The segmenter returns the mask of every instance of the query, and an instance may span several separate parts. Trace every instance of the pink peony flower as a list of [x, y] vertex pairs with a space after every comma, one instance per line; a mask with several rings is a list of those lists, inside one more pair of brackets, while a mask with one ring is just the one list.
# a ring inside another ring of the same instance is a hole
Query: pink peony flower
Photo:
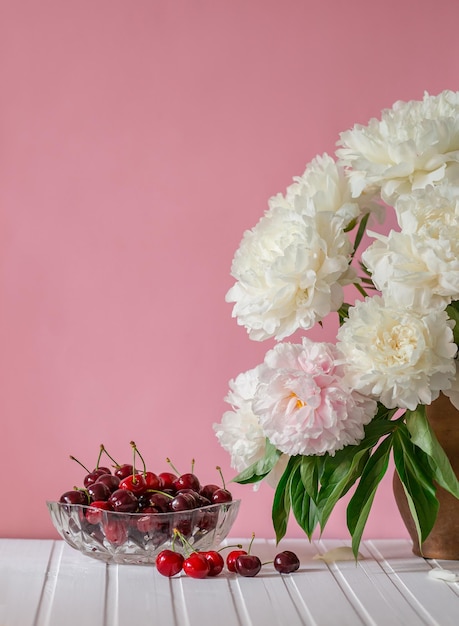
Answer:
[[264, 433], [279, 450], [290, 455], [321, 455], [328, 453], [332, 455], [347, 445], [356, 444], [364, 438], [364, 426], [370, 422], [376, 412], [376, 402], [363, 396], [351, 388], [345, 381], [343, 366], [337, 363], [343, 357], [333, 344], [313, 342], [305, 337], [302, 344], [280, 343], [266, 354], [264, 363], [259, 370], [259, 382], [252, 406]]

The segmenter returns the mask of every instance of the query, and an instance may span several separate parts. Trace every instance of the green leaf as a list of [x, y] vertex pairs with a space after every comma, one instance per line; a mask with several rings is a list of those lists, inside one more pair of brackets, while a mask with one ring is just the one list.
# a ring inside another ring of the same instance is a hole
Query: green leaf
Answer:
[[293, 477], [298, 470], [301, 457], [296, 456], [290, 458], [286, 468], [278, 483], [273, 499], [272, 512], [272, 518], [277, 544], [284, 537], [286, 532], [289, 516], [291, 509], [291, 484]]
[[292, 509], [293, 513], [298, 524], [304, 531], [310, 540], [314, 531], [317, 526], [318, 522], [317, 508], [311, 496], [306, 490], [301, 478], [301, 464], [293, 476], [290, 486]]
[[459, 497], [459, 482], [452, 468], [449, 460], [431, 428], [427, 419], [425, 406], [421, 405], [414, 411], [406, 411], [406, 422], [407, 428], [411, 436], [412, 443], [423, 451], [429, 457], [429, 461], [433, 474], [433, 479], [442, 487], [458, 499]]
[[300, 469], [300, 476], [303, 487], [307, 494], [316, 502], [317, 498], [319, 487], [319, 467], [323, 462], [322, 457], [312, 456], [302, 456], [299, 467]]
[[353, 257], [355, 254], [360, 244], [366, 229], [367, 224], [369, 217], [370, 213], [366, 213], [362, 218], [360, 222], [358, 230], [355, 239], [353, 252], [351, 256]]
[[392, 442], [393, 435], [389, 434], [383, 441], [369, 458], [363, 470], [361, 478], [355, 492], [348, 505], [347, 510], [347, 524], [352, 537], [352, 547], [354, 555], [357, 559], [359, 546], [362, 536], [371, 508], [377, 488], [386, 472], [388, 465]]
[[266, 440], [265, 454], [263, 458], [251, 465], [236, 476], [232, 481], [241, 484], [247, 484], [259, 482], [271, 471], [277, 462], [281, 454], [271, 442], [267, 438]]
[[412, 516], [417, 529], [420, 547], [426, 539], [433, 527], [437, 516], [439, 505], [436, 495], [436, 489], [434, 483], [434, 473], [429, 462], [429, 457], [422, 449], [413, 444], [407, 428], [403, 423], [394, 434], [393, 446], [395, 466], [405, 491]]

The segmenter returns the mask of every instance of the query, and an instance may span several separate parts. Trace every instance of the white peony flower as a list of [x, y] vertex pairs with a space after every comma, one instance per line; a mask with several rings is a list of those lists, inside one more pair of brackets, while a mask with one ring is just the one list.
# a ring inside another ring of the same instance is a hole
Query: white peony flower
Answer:
[[364, 425], [370, 422], [376, 411], [376, 403], [351, 389], [343, 377], [343, 368], [335, 362], [339, 354], [333, 344], [315, 343], [305, 338], [302, 345], [285, 343], [277, 345], [267, 353], [265, 360], [259, 371], [260, 382], [257, 388], [253, 403], [254, 412], [258, 415], [264, 433], [279, 450], [289, 455], [314, 455], [333, 454], [347, 445], [357, 443], [364, 437]]
[[357, 303], [349, 311], [349, 317], [337, 332], [338, 346], [344, 356], [349, 384], [362, 393], [378, 400], [388, 408], [404, 408], [414, 410], [418, 404], [429, 404], [438, 397], [440, 390], [450, 389], [456, 371], [454, 359], [457, 348], [453, 341], [452, 322], [444, 311], [435, 311], [424, 315], [384, 304], [382, 297], [376, 296]]
[[391, 231], [387, 237], [376, 235], [377, 239], [362, 255], [362, 259], [372, 274], [372, 279], [377, 288], [381, 291], [387, 304], [396, 303], [401, 307], [410, 308], [419, 312], [427, 312], [433, 309], [443, 309], [453, 300], [459, 299], [459, 193], [448, 188], [435, 188], [431, 187], [422, 192], [418, 192], [400, 197], [395, 206], [402, 232]]
[[339, 167], [332, 157], [325, 153], [316, 157], [307, 165], [303, 175], [293, 178], [294, 182], [287, 188], [285, 195], [279, 194], [269, 199], [269, 208], [281, 207], [285, 209], [291, 209], [302, 215], [314, 216], [317, 212], [325, 212], [335, 214], [342, 217], [344, 227], [365, 212], [371, 211], [375, 213], [378, 221], [382, 222], [384, 215], [384, 209], [380, 204], [376, 204], [371, 197], [363, 195], [357, 199], [353, 199], [348, 181], [343, 168]]
[[338, 145], [342, 147], [336, 151], [341, 166], [350, 168], [348, 173], [353, 194], [356, 198], [365, 190], [381, 188], [382, 199], [390, 203], [398, 195], [417, 189], [423, 189], [430, 184], [435, 184], [445, 179], [458, 183], [459, 177], [459, 92], [445, 91], [436, 97], [425, 93], [423, 101], [396, 102], [392, 108], [383, 110], [381, 120], [371, 119], [366, 127], [358, 124], [351, 130], [341, 133]]
[[[240, 472], [264, 457], [266, 446], [266, 439], [258, 419], [252, 409], [252, 401], [259, 381], [258, 377], [259, 367], [240, 374], [233, 380], [229, 382], [230, 391], [224, 400], [232, 405], [232, 410], [224, 413], [221, 423], [212, 425], [221, 446], [230, 454], [232, 467]], [[272, 487], [276, 486], [286, 466], [288, 459], [287, 455], [282, 455], [270, 473], [266, 476], [266, 480]]]
[[232, 275], [237, 281], [227, 294], [227, 301], [234, 302], [233, 313], [239, 324], [246, 327], [252, 339], [261, 340], [273, 337], [279, 340], [291, 335], [299, 328], [308, 329], [332, 311], [337, 311], [343, 302], [343, 286], [355, 281], [355, 275], [349, 264], [353, 247], [343, 229], [344, 225], [342, 217], [328, 212], [319, 212], [313, 216], [299, 214], [286, 208], [274, 207], [267, 212], [253, 229], [245, 233], [232, 265]]

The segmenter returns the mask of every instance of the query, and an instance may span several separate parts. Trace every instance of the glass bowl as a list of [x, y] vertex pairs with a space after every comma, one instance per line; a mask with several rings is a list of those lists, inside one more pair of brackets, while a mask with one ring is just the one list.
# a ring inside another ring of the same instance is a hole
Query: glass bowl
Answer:
[[[194, 548], [202, 551], [216, 549], [227, 536], [238, 514], [240, 500], [235, 500], [230, 502], [206, 506], [181, 512], [153, 513], [126, 513], [98, 510], [96, 523], [90, 523], [86, 517], [90, 506], [47, 501], [47, 505], [53, 523], [60, 536], [72, 547], [86, 555], [108, 563], [129, 564], [154, 564], [157, 554], [163, 550], [171, 548], [176, 528]], [[178, 536], [174, 542], [174, 550], [183, 553], [187, 552]]]

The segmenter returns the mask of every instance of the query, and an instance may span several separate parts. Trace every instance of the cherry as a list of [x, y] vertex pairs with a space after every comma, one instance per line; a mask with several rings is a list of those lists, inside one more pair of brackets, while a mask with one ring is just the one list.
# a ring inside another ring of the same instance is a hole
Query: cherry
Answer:
[[103, 525], [103, 529], [105, 536], [109, 542], [115, 545], [122, 545], [127, 539], [128, 534], [127, 529], [125, 524], [122, 520], [116, 519], [111, 519]]
[[171, 488], [175, 492], [174, 484], [177, 479], [177, 475], [170, 472], [163, 472], [158, 475], [161, 482], [160, 490], [165, 491]]
[[134, 469], [132, 465], [130, 464], [123, 464], [116, 467], [114, 474], [122, 480], [130, 475], [134, 474]]
[[114, 511], [119, 512], [135, 512], [138, 507], [138, 501], [134, 493], [126, 489], [116, 489], [110, 496], [108, 500], [112, 506]]
[[66, 504], [73, 504], [86, 505], [89, 503], [88, 496], [84, 490], [73, 489], [62, 494], [59, 501]]
[[209, 564], [210, 568], [208, 575], [212, 577], [219, 575], [222, 571], [224, 567], [224, 560], [220, 552], [211, 550], [212, 551], [207, 551], [203, 553], [204, 557], [205, 557]]
[[232, 501], [232, 495], [230, 491], [224, 488], [219, 488], [213, 493], [211, 501], [214, 504], [218, 504]]
[[148, 498], [148, 505], [150, 505], [158, 508], [161, 512], [165, 512], [169, 511], [169, 503], [172, 498], [168, 495], [164, 493], [157, 492], [149, 493], [148, 491], [141, 497]]
[[86, 512], [86, 518], [89, 523], [94, 525], [100, 523], [103, 517], [103, 511], [113, 511], [113, 508], [109, 502], [105, 501], [93, 501], [89, 507]]
[[201, 488], [200, 493], [201, 495], [211, 501], [212, 497], [215, 492], [221, 488], [217, 485], [213, 484], [208, 484]]
[[162, 551], [157, 555], [156, 560], [156, 567], [158, 572], [164, 576], [171, 577], [177, 574], [183, 569], [184, 559], [183, 555], [174, 551], [166, 549]]
[[112, 492], [119, 488], [120, 478], [112, 474], [104, 474], [98, 478], [96, 482], [97, 483], [102, 483], [108, 486], [111, 492]]
[[143, 476], [146, 484], [146, 488], [148, 489], [159, 490], [161, 489], [162, 485], [161, 481], [158, 475], [150, 471], [146, 471]]
[[194, 578], [200, 579], [204, 578], [208, 576], [211, 568], [209, 563], [204, 554], [199, 552], [193, 552], [184, 560], [183, 565], [183, 569], [188, 576]]
[[245, 577], [253, 577], [257, 575], [261, 569], [262, 565], [260, 560], [258, 556], [250, 554], [244, 554], [237, 557], [235, 564], [236, 572], [241, 575]]
[[187, 511], [196, 508], [197, 504], [196, 499], [192, 493], [183, 492], [177, 494], [171, 501], [170, 499], [169, 508], [170, 510], [175, 512], [182, 511]]
[[228, 570], [235, 573], [236, 571], [236, 561], [238, 557], [243, 555], [247, 555], [247, 551], [246, 551], [242, 549], [236, 549], [227, 554], [226, 563]]
[[226, 486], [222, 471], [220, 466], [217, 466], [216, 468], [220, 475], [222, 481], [223, 487], [221, 488], [217, 488], [212, 494], [211, 500], [213, 504], [218, 504], [227, 502], [231, 502], [233, 498], [231, 493], [226, 487]]
[[107, 501], [111, 494], [112, 493], [110, 489], [106, 484], [97, 481], [91, 484], [87, 488], [87, 492], [89, 496], [91, 501]]
[[147, 487], [145, 480], [142, 474], [138, 473], [127, 476], [119, 482], [119, 489], [124, 489], [128, 490], [137, 495], [139, 495], [145, 492]]
[[274, 561], [274, 567], [279, 573], [288, 574], [298, 570], [300, 566], [300, 562], [296, 554], [290, 551], [286, 550], [275, 556]]
[[191, 473], [186, 473], [179, 476], [175, 481], [173, 485], [177, 491], [185, 489], [191, 489], [197, 492], [200, 490], [200, 484], [199, 480], [195, 474]]

